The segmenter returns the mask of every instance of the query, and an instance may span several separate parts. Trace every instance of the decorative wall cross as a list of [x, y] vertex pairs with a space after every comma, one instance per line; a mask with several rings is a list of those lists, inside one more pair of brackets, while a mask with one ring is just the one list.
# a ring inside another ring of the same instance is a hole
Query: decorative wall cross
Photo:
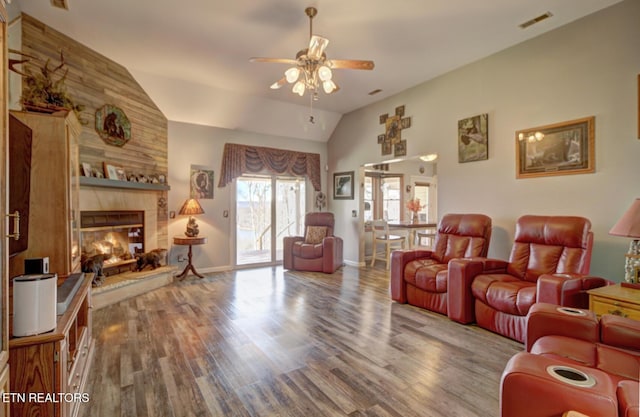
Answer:
[[395, 111], [395, 115], [391, 116], [384, 114], [379, 116], [379, 123], [385, 125], [385, 133], [378, 136], [378, 144], [381, 144], [381, 155], [391, 155], [393, 151], [393, 157], [406, 156], [407, 150], [406, 140], [402, 140], [401, 136], [402, 130], [411, 127], [411, 117], [404, 117], [405, 107], [404, 105], [396, 107]]

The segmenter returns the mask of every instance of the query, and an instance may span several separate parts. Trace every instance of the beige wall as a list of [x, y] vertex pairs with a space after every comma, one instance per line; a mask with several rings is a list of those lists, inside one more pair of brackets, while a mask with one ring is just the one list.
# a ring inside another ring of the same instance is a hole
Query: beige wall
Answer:
[[[235, 143], [315, 153], [319, 153], [323, 170], [326, 164], [326, 143], [287, 138], [169, 121], [169, 173], [168, 182], [171, 186], [168, 202], [168, 210], [173, 210], [177, 213], [189, 194], [189, 178], [190, 164], [209, 166], [214, 170], [215, 187], [213, 200], [199, 200], [205, 213], [197, 217], [201, 236], [208, 236], [208, 244], [193, 249], [194, 263], [199, 272], [204, 272], [229, 269], [233, 263], [233, 250], [232, 233], [235, 222], [233, 215], [232, 200], [234, 185], [228, 185], [223, 188], [218, 188], [224, 143]], [[182, 236], [186, 227], [187, 218], [177, 215], [175, 219], [169, 219], [169, 236]], [[169, 262], [176, 264], [178, 254], [186, 254], [186, 248], [182, 246], [174, 246], [170, 244]], [[307, 181], [307, 207], [312, 207], [315, 196], [312, 185]], [[225, 210], [229, 210], [229, 218], [222, 217]], [[326, 184], [323, 176], [322, 190], [326, 192]]]
[[[640, 1], [628, 0], [614, 6], [367, 107], [344, 116], [328, 144], [329, 173], [356, 169], [364, 163], [383, 161], [376, 138], [382, 131], [378, 115], [393, 112], [398, 105], [405, 105], [405, 114], [412, 117], [412, 127], [403, 131], [403, 138], [408, 140], [408, 156], [434, 152], [438, 153], [438, 216], [452, 212], [480, 212], [492, 216], [494, 227], [489, 256], [508, 258], [516, 219], [523, 214], [581, 215], [591, 219], [595, 235], [595, 243], [591, 272], [618, 281], [622, 280], [624, 256], [630, 240], [608, 235], [608, 230], [640, 193], [638, 182], [640, 175], [640, 141], [637, 137], [638, 76], [640, 69]], [[591, 115], [596, 116], [596, 174], [590, 174], [523, 179], [515, 180], [515, 130], [570, 120]], [[482, 113], [489, 113], [489, 160], [460, 164], [457, 160], [457, 120]], [[351, 217], [351, 210], [359, 208], [357, 200], [330, 201], [331, 210], [337, 214], [337, 227], [345, 241], [345, 261], [355, 264], [363, 262], [360, 219]], [[398, 65], [398, 76], [402, 76], [402, 66]]]

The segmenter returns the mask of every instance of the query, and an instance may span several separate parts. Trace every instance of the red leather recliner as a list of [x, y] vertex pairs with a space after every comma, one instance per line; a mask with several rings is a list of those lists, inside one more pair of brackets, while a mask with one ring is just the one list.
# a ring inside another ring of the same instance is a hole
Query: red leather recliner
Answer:
[[[315, 212], [305, 214], [305, 236], [292, 236], [284, 237], [283, 260], [283, 265], [284, 269], [332, 273], [342, 266], [343, 262], [343, 242], [341, 238], [334, 235], [334, 226], [335, 222], [333, 213], [327, 212]], [[316, 242], [311, 236], [324, 229], [324, 238], [321, 234]]]
[[408, 250], [397, 250], [392, 252], [391, 265], [391, 277], [390, 282], [392, 299], [400, 303], [406, 303], [447, 315], [447, 265], [450, 260], [457, 257], [487, 256], [490, 241], [491, 229], [491, 219], [487, 216], [480, 214], [447, 214], [441, 220], [438, 226], [433, 250], [420, 249]]
[[588, 276], [593, 240], [590, 221], [586, 218], [569, 216], [538, 216], [526, 215], [519, 218], [516, 225], [515, 241], [508, 261], [482, 258], [474, 259], [458, 259], [449, 263], [449, 318], [462, 323], [476, 322], [479, 326], [521, 342], [524, 342], [526, 316], [534, 302], [546, 302], [559, 305], [586, 308], [588, 304], [587, 290], [605, 285], [609, 282], [602, 278]]
[[[537, 417], [558, 416], [568, 410], [575, 410], [590, 416], [609, 417], [638, 417], [640, 412], [640, 321], [612, 315], [603, 315], [599, 321], [593, 312], [580, 309], [569, 309], [546, 303], [537, 303], [531, 309], [528, 316], [526, 336], [526, 352], [516, 354], [507, 365], [501, 379], [500, 409], [502, 417]], [[553, 369], [561, 369], [561, 377], [554, 373]]]

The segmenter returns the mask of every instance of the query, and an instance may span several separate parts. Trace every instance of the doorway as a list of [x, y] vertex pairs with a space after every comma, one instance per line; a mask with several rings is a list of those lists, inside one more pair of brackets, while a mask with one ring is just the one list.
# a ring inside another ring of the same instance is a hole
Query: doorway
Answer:
[[236, 179], [235, 204], [236, 208], [235, 247], [235, 266], [273, 265], [282, 262], [283, 252], [283, 236], [303, 235], [304, 225], [306, 183], [303, 178], [285, 177], [262, 175], [244, 175]]

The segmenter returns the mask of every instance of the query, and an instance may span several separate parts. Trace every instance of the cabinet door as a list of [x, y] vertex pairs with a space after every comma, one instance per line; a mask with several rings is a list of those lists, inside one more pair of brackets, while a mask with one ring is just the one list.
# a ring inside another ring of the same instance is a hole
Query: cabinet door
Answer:
[[70, 252], [70, 272], [80, 272], [80, 260], [81, 256], [80, 245], [80, 203], [79, 199], [80, 189], [80, 177], [79, 145], [78, 140], [79, 135], [78, 126], [75, 116], [69, 116], [67, 128], [67, 132], [69, 163], [69, 178], [70, 182], [69, 187], [69, 220], [70, 240], [69, 244]]
[[[0, 179], [5, 182], [0, 185], [0, 227], [0, 385], [2, 390], [9, 392], [8, 382], [9, 377], [8, 352], [8, 335], [9, 331], [8, 322], [8, 241], [5, 237], [7, 233], [5, 217], [7, 213], [7, 180], [4, 175], [0, 175]], [[0, 147], [2, 151], [0, 159], [0, 172], [5, 173], [7, 168], [8, 149], [7, 132], [7, 67], [7, 50], [6, 33], [7, 15], [4, 0], [0, 0]], [[0, 416], [9, 415], [4, 403], [0, 407]]]
[[17, 212], [19, 215], [19, 228], [20, 234], [17, 240], [13, 238], [9, 239], [9, 257], [28, 248], [29, 228], [29, 210], [31, 159], [32, 131], [29, 127], [10, 113], [9, 120], [9, 213], [13, 213]]

